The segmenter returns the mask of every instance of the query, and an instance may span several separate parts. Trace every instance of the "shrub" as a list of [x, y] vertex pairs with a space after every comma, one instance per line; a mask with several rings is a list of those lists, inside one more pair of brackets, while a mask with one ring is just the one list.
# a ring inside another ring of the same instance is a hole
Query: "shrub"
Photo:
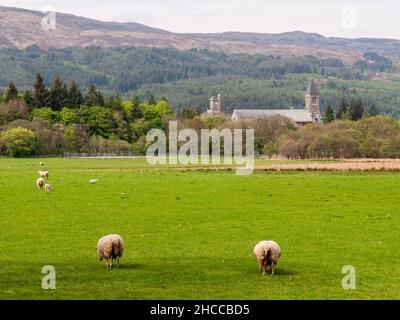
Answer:
[[4, 132], [0, 136], [0, 149], [1, 153], [7, 156], [17, 157], [21, 157], [32, 156], [36, 154], [39, 148], [37, 137], [34, 132], [30, 130], [25, 128], [17, 127]]

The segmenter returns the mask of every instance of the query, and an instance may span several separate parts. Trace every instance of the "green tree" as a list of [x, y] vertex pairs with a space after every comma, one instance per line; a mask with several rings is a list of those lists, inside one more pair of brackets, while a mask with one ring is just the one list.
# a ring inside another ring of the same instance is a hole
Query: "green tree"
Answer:
[[265, 156], [271, 157], [278, 152], [278, 150], [276, 144], [272, 141], [271, 141], [264, 145], [263, 152]]
[[22, 157], [31, 156], [37, 154], [39, 147], [37, 137], [34, 132], [28, 129], [20, 127], [17, 127], [4, 132], [0, 136], [0, 152], [7, 156], [18, 157]]
[[369, 108], [367, 112], [368, 115], [371, 116], [375, 116], [379, 115], [379, 112], [377, 108], [376, 107], [375, 103], [373, 103]]
[[202, 119], [204, 125], [207, 129], [211, 129], [218, 128], [226, 121], [226, 118], [223, 116], [207, 116]]
[[126, 113], [122, 111], [118, 111], [113, 114], [114, 124], [115, 122], [115, 128], [114, 132], [118, 138], [129, 141], [130, 135], [130, 129]]
[[133, 103], [131, 101], [127, 100], [125, 102], [124, 100], [121, 104], [122, 109], [128, 119], [132, 119]]
[[145, 136], [148, 131], [151, 127], [151, 124], [147, 121], [144, 119], [138, 119], [131, 124], [131, 128], [132, 140], [134, 141], [138, 141], [140, 137]]
[[81, 124], [74, 124], [67, 127], [65, 133], [64, 138], [64, 142], [68, 151], [85, 152], [89, 151], [89, 145], [90, 139], [89, 130], [87, 125]]
[[97, 88], [95, 85], [91, 85], [87, 94], [85, 98], [85, 103], [89, 106], [104, 106], [104, 99], [102, 94]]
[[141, 154], [145, 154], [147, 147], [147, 143], [146, 138], [143, 134], [143, 136], [140, 136], [135, 143], [133, 143], [132, 147], [132, 151]]
[[75, 110], [71, 108], [63, 107], [65, 108], [62, 108], [59, 114], [60, 116], [60, 120], [62, 124], [67, 125], [67, 126], [78, 122], [78, 118], [77, 114]]
[[356, 99], [352, 99], [352, 100], [349, 107], [348, 112], [350, 120], [355, 121], [356, 121], [362, 118], [364, 114], [364, 110], [362, 102], [360, 98]]
[[172, 109], [171, 109], [169, 104], [168, 101], [164, 100], [159, 101], [154, 107], [154, 109], [157, 113], [159, 117], [167, 116], [168, 115], [172, 115], [173, 113]]
[[331, 106], [329, 105], [328, 105], [324, 113], [323, 119], [324, 123], [328, 123], [332, 122], [335, 118], [334, 112]]
[[84, 103], [84, 101], [82, 93], [77, 84], [75, 80], [73, 80], [70, 85], [68, 91], [68, 107], [77, 109], [78, 108]]
[[151, 94], [148, 100], [149, 105], [153, 105], [157, 104], [157, 102], [154, 95], [155, 94]]
[[38, 73], [37, 72], [36, 79], [34, 85], [33, 104], [34, 108], [40, 108], [48, 106], [48, 91], [44, 83], [42, 76]]
[[19, 93], [17, 88], [13, 82], [10, 82], [8, 86], [8, 88], [6, 92], [5, 99], [6, 102], [9, 102], [10, 100], [17, 99]]
[[336, 119], [338, 119], [343, 120], [348, 119], [348, 106], [347, 101], [343, 98], [341, 101], [336, 113]]
[[67, 87], [63, 81], [58, 77], [57, 76], [54, 80], [49, 92], [49, 103], [52, 109], [52, 110], [57, 111], [61, 110], [62, 108], [68, 104], [68, 91]]
[[133, 103], [132, 114], [132, 119], [134, 120], [139, 119], [143, 117], [143, 110], [141, 107], [141, 100], [139, 95], [135, 95], [132, 102]]
[[50, 123], [54, 123], [58, 121], [59, 119], [59, 114], [51, 109], [50, 107], [46, 107], [42, 108], [39, 108], [35, 109], [32, 111], [32, 115], [34, 118], [38, 118], [46, 120], [50, 122]]
[[112, 111], [108, 108], [99, 106], [91, 106], [93, 107], [82, 106], [77, 112], [80, 123], [85, 124], [88, 126], [90, 134], [93, 135], [99, 135], [108, 138], [112, 133], [115, 126], [113, 115]]
[[28, 107], [29, 110], [32, 110], [34, 106], [34, 99], [33, 94], [31, 89], [29, 89], [25, 91], [23, 95], [23, 98], [25, 102]]
[[108, 97], [105, 102], [105, 106], [111, 109], [116, 110], [121, 110], [121, 106], [122, 102], [121, 96], [117, 93], [114, 93]]
[[200, 116], [201, 112], [201, 111], [200, 107], [197, 107], [193, 108], [185, 108], [181, 109], [179, 113], [179, 117], [183, 119], [192, 119], [197, 116]]

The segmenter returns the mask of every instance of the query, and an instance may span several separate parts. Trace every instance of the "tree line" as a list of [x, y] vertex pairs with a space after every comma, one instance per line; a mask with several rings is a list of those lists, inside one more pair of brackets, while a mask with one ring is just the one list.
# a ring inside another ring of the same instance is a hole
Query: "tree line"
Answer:
[[352, 98], [349, 102], [343, 97], [341, 101], [335, 112], [331, 105], [328, 105], [325, 110], [323, 115], [323, 119], [324, 123], [330, 123], [336, 119], [341, 120], [349, 120], [356, 121], [366, 116], [376, 116], [380, 113], [373, 102], [368, 109], [365, 108], [361, 98], [357, 98]]
[[104, 152], [127, 151], [143, 152], [145, 147], [145, 135], [149, 129], [162, 128], [164, 117], [170, 116], [174, 113], [165, 97], [157, 101], [153, 95], [146, 101], [142, 101], [139, 96], [135, 96], [131, 99], [123, 100], [119, 94], [115, 93], [105, 96], [95, 85], [91, 85], [87, 92], [83, 92], [74, 80], [68, 86], [58, 76], [54, 79], [50, 87], [46, 86], [40, 73], [38, 73], [32, 88], [20, 93], [14, 82], [10, 82], [7, 89], [0, 99], [0, 154], [12, 156], [28, 156], [41, 154], [48, 155], [59, 155], [66, 151], [73, 152]]
[[308, 125], [303, 128], [296, 125], [289, 119], [280, 116], [250, 121], [235, 122], [224, 116], [210, 117], [202, 115], [200, 108], [187, 107], [174, 111], [166, 98], [156, 99], [153, 94], [145, 101], [136, 95], [129, 99], [122, 99], [119, 93], [105, 94], [94, 85], [83, 91], [74, 80], [67, 84], [57, 76], [50, 86], [46, 86], [39, 72], [31, 89], [20, 92], [14, 83], [10, 82], [7, 89], [0, 97], [0, 155], [19, 157], [41, 155], [61, 155], [65, 152], [87, 152], [91, 153], [126, 152], [131, 151], [143, 154], [147, 149], [146, 133], [152, 128], [161, 129], [168, 132], [168, 120], [177, 120], [181, 129], [192, 128], [200, 132], [201, 129], [246, 128], [255, 128], [255, 152], [269, 156], [283, 156], [291, 158], [396, 157], [400, 156], [400, 125], [397, 119], [379, 115], [374, 105], [366, 109], [361, 99], [355, 98], [348, 101], [344, 97], [334, 111], [329, 105], [324, 112], [325, 125]]

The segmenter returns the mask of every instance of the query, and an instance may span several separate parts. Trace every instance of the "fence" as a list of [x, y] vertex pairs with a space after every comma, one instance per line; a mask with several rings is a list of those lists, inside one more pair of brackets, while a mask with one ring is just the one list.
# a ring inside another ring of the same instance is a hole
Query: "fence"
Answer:
[[100, 159], [113, 158], [136, 158], [143, 157], [144, 155], [140, 153], [134, 152], [128, 152], [108, 153], [79, 153], [65, 152], [64, 155], [65, 158], [96, 158]]

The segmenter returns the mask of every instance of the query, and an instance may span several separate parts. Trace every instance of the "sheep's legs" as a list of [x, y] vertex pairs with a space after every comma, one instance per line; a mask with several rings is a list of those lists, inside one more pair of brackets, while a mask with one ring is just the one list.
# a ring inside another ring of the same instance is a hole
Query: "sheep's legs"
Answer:
[[263, 268], [261, 269], [262, 271], [263, 276], [264, 276], [266, 272], [266, 268], [265, 265], [261, 267]]
[[106, 260], [106, 268], [112, 268], [114, 264], [115, 265], [117, 269], [119, 266], [119, 258], [115, 259], [111, 258], [107, 259]]
[[112, 268], [113, 263], [113, 259], [111, 258], [107, 259], [106, 260], [106, 268]]
[[274, 275], [275, 271], [275, 264], [272, 264], [271, 267], [271, 275]]
[[263, 262], [259, 262], [259, 271], [263, 273], [264, 274], [265, 270], [264, 272], [264, 267]]

